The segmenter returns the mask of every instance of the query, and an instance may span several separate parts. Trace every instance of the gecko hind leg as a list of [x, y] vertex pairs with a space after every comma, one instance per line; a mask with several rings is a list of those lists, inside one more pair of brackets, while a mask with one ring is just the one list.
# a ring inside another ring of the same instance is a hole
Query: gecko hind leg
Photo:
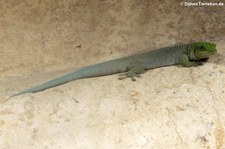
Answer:
[[118, 75], [122, 77], [117, 78], [120, 80], [128, 78], [131, 78], [132, 81], [136, 81], [136, 78], [134, 77], [141, 77], [141, 75], [139, 75], [145, 71], [145, 67], [141, 62], [137, 61], [133, 62], [132, 62], [127, 69], [128, 71], [126, 73], [120, 74]]

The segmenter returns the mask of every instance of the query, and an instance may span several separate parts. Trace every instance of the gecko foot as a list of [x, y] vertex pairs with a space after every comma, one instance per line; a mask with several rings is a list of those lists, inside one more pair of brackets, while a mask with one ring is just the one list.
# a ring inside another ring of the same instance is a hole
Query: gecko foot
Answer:
[[131, 71], [126, 72], [128, 73], [119, 74], [120, 77], [117, 79], [122, 80], [127, 78], [131, 78], [132, 81], [136, 81], [136, 80], [135, 76], [136, 77], [140, 78], [142, 76], [140, 74], [136, 74]]

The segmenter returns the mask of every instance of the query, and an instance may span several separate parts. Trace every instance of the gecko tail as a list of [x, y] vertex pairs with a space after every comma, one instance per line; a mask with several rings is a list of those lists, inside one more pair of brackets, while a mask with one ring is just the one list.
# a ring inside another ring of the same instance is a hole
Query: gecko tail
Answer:
[[77, 75], [79, 75], [79, 73], [75, 72], [68, 74], [64, 76], [60, 77], [57, 78], [44, 83], [33, 87], [29, 89], [25, 90], [22, 91], [12, 95], [8, 98], [10, 98], [24, 94], [30, 93], [34, 93], [46, 90], [47, 89], [60, 85], [64, 84], [73, 80], [75, 80], [79, 78]]
[[9, 98], [10, 98], [24, 94], [29, 93], [34, 93], [30, 90], [32, 89], [27, 89], [29, 90], [25, 90], [14, 94], [8, 97]]
[[[60, 77], [54, 79], [46, 82], [42, 84], [38, 85], [26, 90], [16, 93], [9, 97], [10, 98], [24, 94], [29, 93], [34, 93], [38, 92], [43, 91], [50, 88], [67, 83], [74, 80], [85, 78], [94, 77], [104, 75], [112, 74], [118, 72], [119, 72], [118, 69], [117, 63], [119, 63], [115, 60], [114, 62], [110, 61], [103, 63], [98, 64], [86, 67], [79, 69]], [[111, 69], [113, 68], [110, 66], [114, 66], [115, 68]]]

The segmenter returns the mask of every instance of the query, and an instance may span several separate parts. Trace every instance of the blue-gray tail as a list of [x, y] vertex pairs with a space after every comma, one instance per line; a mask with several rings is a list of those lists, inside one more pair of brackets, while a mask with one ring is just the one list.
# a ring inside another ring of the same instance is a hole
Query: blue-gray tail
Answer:
[[42, 91], [47, 89], [53, 87], [63, 84], [64, 84], [72, 80], [79, 79], [79, 74], [78, 76], [76, 72], [74, 72], [69, 74], [68, 74], [64, 76], [57, 78], [42, 84], [31, 88], [20, 92], [12, 95], [12, 96], [9, 97], [9, 98], [20, 95], [28, 93], [33, 93]]
[[28, 93], [33, 93], [42, 91], [56, 86], [70, 82], [70, 81], [79, 79], [83, 78], [94, 77], [98, 76], [107, 75], [119, 72], [120, 70], [118, 67], [118, 63], [120, 63], [116, 60], [111, 60], [113, 61], [109, 61], [102, 63], [86, 67], [70, 73], [58, 78], [54, 79], [42, 84], [31, 88], [20, 92], [12, 95], [9, 98], [20, 95]]

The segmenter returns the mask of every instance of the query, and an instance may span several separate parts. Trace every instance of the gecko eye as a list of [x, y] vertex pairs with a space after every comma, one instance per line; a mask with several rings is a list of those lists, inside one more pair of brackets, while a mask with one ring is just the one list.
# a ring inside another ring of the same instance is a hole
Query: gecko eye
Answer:
[[201, 45], [199, 48], [200, 50], [204, 50], [204, 46]]

